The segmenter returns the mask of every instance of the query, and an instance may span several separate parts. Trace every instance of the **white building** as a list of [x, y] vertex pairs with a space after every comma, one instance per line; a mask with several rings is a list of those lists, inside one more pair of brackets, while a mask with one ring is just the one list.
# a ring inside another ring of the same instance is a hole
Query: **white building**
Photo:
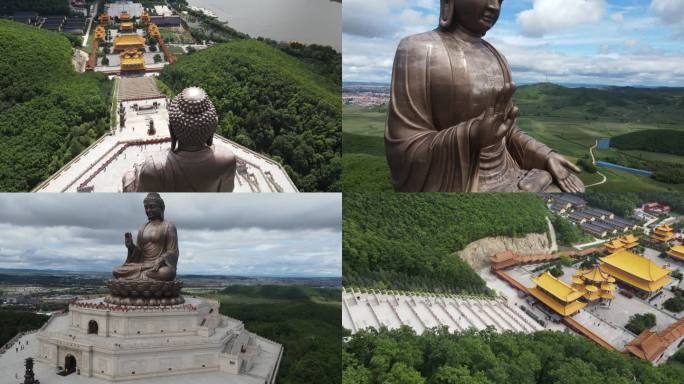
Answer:
[[128, 382], [145, 378], [146, 383], [153, 379], [166, 383], [194, 382], [190, 377], [200, 378], [200, 383], [240, 383], [251, 384], [274, 383], [283, 350], [281, 345], [248, 332], [241, 321], [219, 314], [219, 302], [202, 299], [186, 299], [185, 304], [171, 307], [137, 307], [108, 305], [100, 298], [78, 301], [70, 305], [69, 313], [52, 317], [36, 335], [38, 349], [34, 357], [37, 361], [36, 376], [42, 383], [69, 382], [99, 383], [106, 382]]

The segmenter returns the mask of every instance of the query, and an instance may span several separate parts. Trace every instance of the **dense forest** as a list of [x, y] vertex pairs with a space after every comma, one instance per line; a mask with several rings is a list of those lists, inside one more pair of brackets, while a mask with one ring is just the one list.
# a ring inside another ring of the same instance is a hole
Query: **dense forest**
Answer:
[[514, 333], [497, 333], [489, 331], [450, 334], [446, 329], [427, 331], [418, 336], [409, 327], [397, 330], [363, 331], [356, 334], [344, 345], [342, 356], [343, 373], [342, 384], [495, 384], [504, 383], [527, 384], [549, 383], [560, 384], [679, 384], [684, 376], [684, 364], [672, 358], [668, 363], [655, 367], [649, 363], [618, 352], [609, 351], [582, 337], [560, 332], [545, 331], [532, 334]]
[[33, 11], [38, 13], [41, 15], [67, 15], [70, 13], [69, 6], [69, 0], [2, 0], [0, 3], [0, 15], [10, 15], [15, 12], [24, 11]]
[[680, 193], [662, 193], [640, 192], [640, 193], [626, 192], [618, 193], [604, 192], [583, 193], [582, 196], [587, 202], [591, 206], [608, 210], [616, 214], [624, 217], [628, 217], [632, 215], [634, 209], [647, 202], [656, 201], [670, 205], [673, 210], [680, 213], [684, 213], [684, 194]]
[[41, 30], [10, 21], [0, 20], [0, 51], [4, 53], [0, 57], [0, 133], [3, 149], [0, 153], [0, 191], [28, 191], [52, 174], [104, 133], [108, 127], [111, 84], [104, 75], [93, 73], [78, 74], [73, 68], [71, 62], [72, 51], [70, 42], [63, 35]]
[[210, 96], [220, 116], [220, 123], [218, 133], [247, 147], [266, 154], [281, 162], [300, 190], [305, 191], [333, 191], [339, 189], [341, 145], [341, 119], [340, 88], [334, 76], [324, 76], [326, 70], [317, 68], [313, 63], [314, 58], [306, 58], [307, 53], [302, 53], [302, 60], [288, 55], [264, 42], [253, 40], [238, 40], [216, 45], [208, 49], [180, 57], [176, 63], [165, 67], [159, 78], [176, 93], [189, 86], [199, 86], [204, 88]]
[[646, 130], [629, 133], [612, 137], [610, 144], [613, 147], [626, 150], [642, 150], [654, 152], [667, 153], [684, 156], [684, 146], [680, 145], [684, 142], [684, 132], [675, 130], [660, 129], [658, 130]]
[[682, 120], [681, 111], [684, 106], [684, 88], [644, 88], [622, 87], [608, 87], [604, 89], [590, 88], [571, 88], [549, 83], [541, 83], [532, 85], [525, 85], [518, 87], [514, 96], [514, 101], [527, 116], [559, 117], [574, 118], [581, 117], [585, 120], [658, 124], [657, 125], [679, 127]]
[[[266, 301], [266, 297], [258, 295], [264, 288], [256, 287], [242, 286], [238, 289], [242, 296], [247, 299], [242, 300], [234, 293], [228, 298], [221, 300], [220, 313], [242, 320], [249, 331], [282, 344], [285, 349], [276, 381], [283, 384], [304, 384], [339, 383], [342, 369], [340, 355], [342, 337], [340, 291], [328, 289], [315, 289], [318, 293], [312, 296], [326, 296], [332, 291], [336, 292], [336, 296], [323, 303], [301, 298], [285, 299]], [[289, 286], [268, 286], [269, 296], [289, 297], [293, 291]], [[306, 292], [299, 287], [295, 291]]]
[[315, 288], [298, 285], [289, 285], [285, 286], [277, 285], [259, 285], [255, 286], [249, 285], [230, 285], [220, 292], [220, 293], [238, 295], [249, 297], [259, 297], [271, 299], [290, 300], [309, 300], [314, 299], [339, 301], [341, 296], [341, 290], [330, 288]]
[[470, 242], [489, 236], [520, 236], [530, 233], [544, 233], [547, 229], [545, 218], [549, 213], [542, 200], [533, 194], [375, 194], [348, 193], [343, 199], [343, 280], [346, 285], [396, 289], [472, 293], [478, 294], [487, 293], [485, 283], [467, 263], [457, 257], [454, 252], [462, 249]]
[[49, 316], [43, 315], [39, 315], [32, 312], [5, 310], [0, 310], [0, 346], [3, 346], [17, 334], [21, 332], [38, 329], [46, 322]]

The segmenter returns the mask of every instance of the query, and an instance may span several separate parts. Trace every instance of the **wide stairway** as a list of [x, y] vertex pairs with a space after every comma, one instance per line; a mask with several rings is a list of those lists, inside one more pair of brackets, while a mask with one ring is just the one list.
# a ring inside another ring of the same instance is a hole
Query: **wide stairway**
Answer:
[[508, 303], [503, 298], [483, 298], [461, 297], [451, 295], [434, 295], [426, 296], [380, 292], [367, 293], [345, 288], [343, 292], [343, 326], [354, 333], [365, 328], [376, 328], [385, 327], [391, 329], [408, 326], [420, 333], [427, 329], [445, 326], [452, 332], [463, 331], [470, 328], [480, 330], [491, 328], [497, 331], [533, 332], [542, 330], [541, 326], [518, 308]]
[[141, 76], [139, 77], [122, 77], [119, 84], [118, 97], [119, 101], [133, 100], [155, 98], [161, 98], [165, 97], [157, 88], [154, 78]]

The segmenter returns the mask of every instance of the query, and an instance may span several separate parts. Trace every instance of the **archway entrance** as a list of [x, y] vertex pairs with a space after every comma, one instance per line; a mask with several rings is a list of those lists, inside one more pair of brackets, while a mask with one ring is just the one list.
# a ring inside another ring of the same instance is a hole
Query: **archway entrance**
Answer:
[[74, 356], [70, 354], [69, 354], [65, 356], [65, 366], [64, 364], [65, 375], [71, 374], [72, 373], [76, 371], [77, 364], [76, 360]]
[[98, 324], [96, 321], [92, 320], [88, 322], [88, 334], [98, 334]]

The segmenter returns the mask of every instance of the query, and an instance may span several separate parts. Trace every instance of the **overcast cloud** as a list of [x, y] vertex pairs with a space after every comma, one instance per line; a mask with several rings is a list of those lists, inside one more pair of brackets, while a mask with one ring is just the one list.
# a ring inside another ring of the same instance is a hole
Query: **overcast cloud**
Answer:
[[[514, 80], [519, 83], [547, 81], [566, 83], [613, 85], [684, 86], [684, 0], [505, 0], [503, 4], [500, 19], [485, 38], [506, 56], [513, 69]], [[438, 22], [440, 0], [345, 0], [343, 8], [343, 80], [348, 81], [364, 81], [389, 82], [395, 49], [401, 38], [413, 34], [434, 29]]]
[[[179, 273], [267, 276], [327, 276], [336, 277], [341, 275], [341, 196], [337, 194], [162, 194], [166, 207], [165, 218], [175, 223], [178, 229], [180, 254]], [[83, 271], [110, 271], [112, 267], [123, 263], [127, 254], [123, 242], [125, 232], [136, 233], [139, 226], [147, 221], [142, 204], [145, 194], [0, 194], [0, 268], [57, 269]]]

